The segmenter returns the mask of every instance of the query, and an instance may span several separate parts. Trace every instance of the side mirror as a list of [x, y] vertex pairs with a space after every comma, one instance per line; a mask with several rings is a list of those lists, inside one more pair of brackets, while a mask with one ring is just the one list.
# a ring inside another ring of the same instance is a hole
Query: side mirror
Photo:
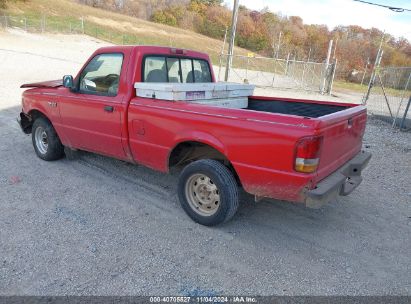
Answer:
[[64, 77], [63, 75], [63, 86], [67, 88], [72, 89], [74, 88], [74, 83], [73, 76], [69, 75], [65, 75]]

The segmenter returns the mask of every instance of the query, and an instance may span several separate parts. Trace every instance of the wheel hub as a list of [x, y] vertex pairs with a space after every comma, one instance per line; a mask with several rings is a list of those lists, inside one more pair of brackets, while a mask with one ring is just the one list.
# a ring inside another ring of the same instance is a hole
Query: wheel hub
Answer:
[[210, 216], [216, 213], [220, 204], [220, 198], [219, 191], [215, 183], [207, 176], [203, 174], [193, 174], [188, 180], [186, 184], [186, 196], [189, 203], [192, 209], [199, 214], [202, 215]]
[[48, 149], [48, 138], [47, 133], [45, 129], [41, 127], [38, 127], [35, 131], [35, 140], [36, 146], [40, 153], [42, 154], [46, 154]]

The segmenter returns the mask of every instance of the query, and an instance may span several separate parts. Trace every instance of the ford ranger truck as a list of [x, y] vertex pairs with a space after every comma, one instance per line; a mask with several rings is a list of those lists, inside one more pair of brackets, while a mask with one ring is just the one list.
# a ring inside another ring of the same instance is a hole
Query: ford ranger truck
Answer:
[[128, 162], [143, 165], [162, 172], [168, 172], [174, 167], [182, 168], [178, 183], [178, 197], [183, 209], [195, 222], [210, 226], [225, 222], [232, 218], [238, 209], [240, 187], [257, 198], [269, 198], [301, 203], [310, 208], [318, 208], [337, 197], [350, 194], [362, 181], [361, 172], [367, 165], [371, 157], [370, 153], [362, 151], [362, 141], [367, 119], [366, 108], [361, 105], [342, 103], [333, 103], [310, 100], [255, 96], [249, 96], [247, 108], [236, 109], [179, 101], [162, 100], [151, 97], [138, 97], [134, 88], [134, 83], [179, 83], [194, 84], [216, 82], [209, 56], [201, 52], [164, 47], [142, 46], [114, 46], [101, 48], [94, 52], [75, 77], [68, 75], [59, 80], [25, 84], [21, 88], [29, 88], [22, 94], [22, 111], [18, 119], [23, 132], [31, 135], [35, 153], [43, 160], [50, 161], [62, 158], [67, 151], [83, 150], [108, 156]]

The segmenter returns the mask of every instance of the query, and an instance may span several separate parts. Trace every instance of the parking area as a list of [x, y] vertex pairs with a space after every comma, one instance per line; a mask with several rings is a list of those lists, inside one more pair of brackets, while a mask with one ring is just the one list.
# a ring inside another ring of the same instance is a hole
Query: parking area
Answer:
[[266, 199], [255, 204], [253, 198], [243, 193], [239, 212], [228, 224], [211, 228], [201, 226], [191, 221], [179, 206], [176, 191], [178, 172], [167, 176], [143, 167], [84, 152], [75, 160], [64, 159], [54, 162], [45, 162], [36, 157], [31, 144], [31, 138], [20, 131], [15, 119], [20, 111], [20, 84], [29, 81], [56, 79], [65, 74], [74, 74], [90, 53], [103, 43], [83, 36], [37, 35], [16, 32], [0, 33], [0, 295], [274, 295], [409, 295], [411, 291], [410, 261], [411, 243], [411, 133], [396, 132], [380, 121], [370, 119], [364, 139], [364, 149], [373, 153], [373, 158], [364, 173], [364, 182], [349, 196], [338, 199], [319, 210], [308, 209], [300, 205]]

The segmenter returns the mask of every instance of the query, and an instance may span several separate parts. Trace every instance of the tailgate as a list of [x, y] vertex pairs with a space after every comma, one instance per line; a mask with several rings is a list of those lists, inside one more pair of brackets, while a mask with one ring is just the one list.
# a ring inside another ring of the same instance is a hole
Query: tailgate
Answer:
[[367, 117], [365, 106], [356, 106], [337, 113], [321, 117], [319, 133], [323, 135], [323, 143], [320, 158], [319, 167], [317, 171], [317, 182], [331, 174], [353, 157], [361, 150], [362, 144], [362, 140], [365, 129]]

